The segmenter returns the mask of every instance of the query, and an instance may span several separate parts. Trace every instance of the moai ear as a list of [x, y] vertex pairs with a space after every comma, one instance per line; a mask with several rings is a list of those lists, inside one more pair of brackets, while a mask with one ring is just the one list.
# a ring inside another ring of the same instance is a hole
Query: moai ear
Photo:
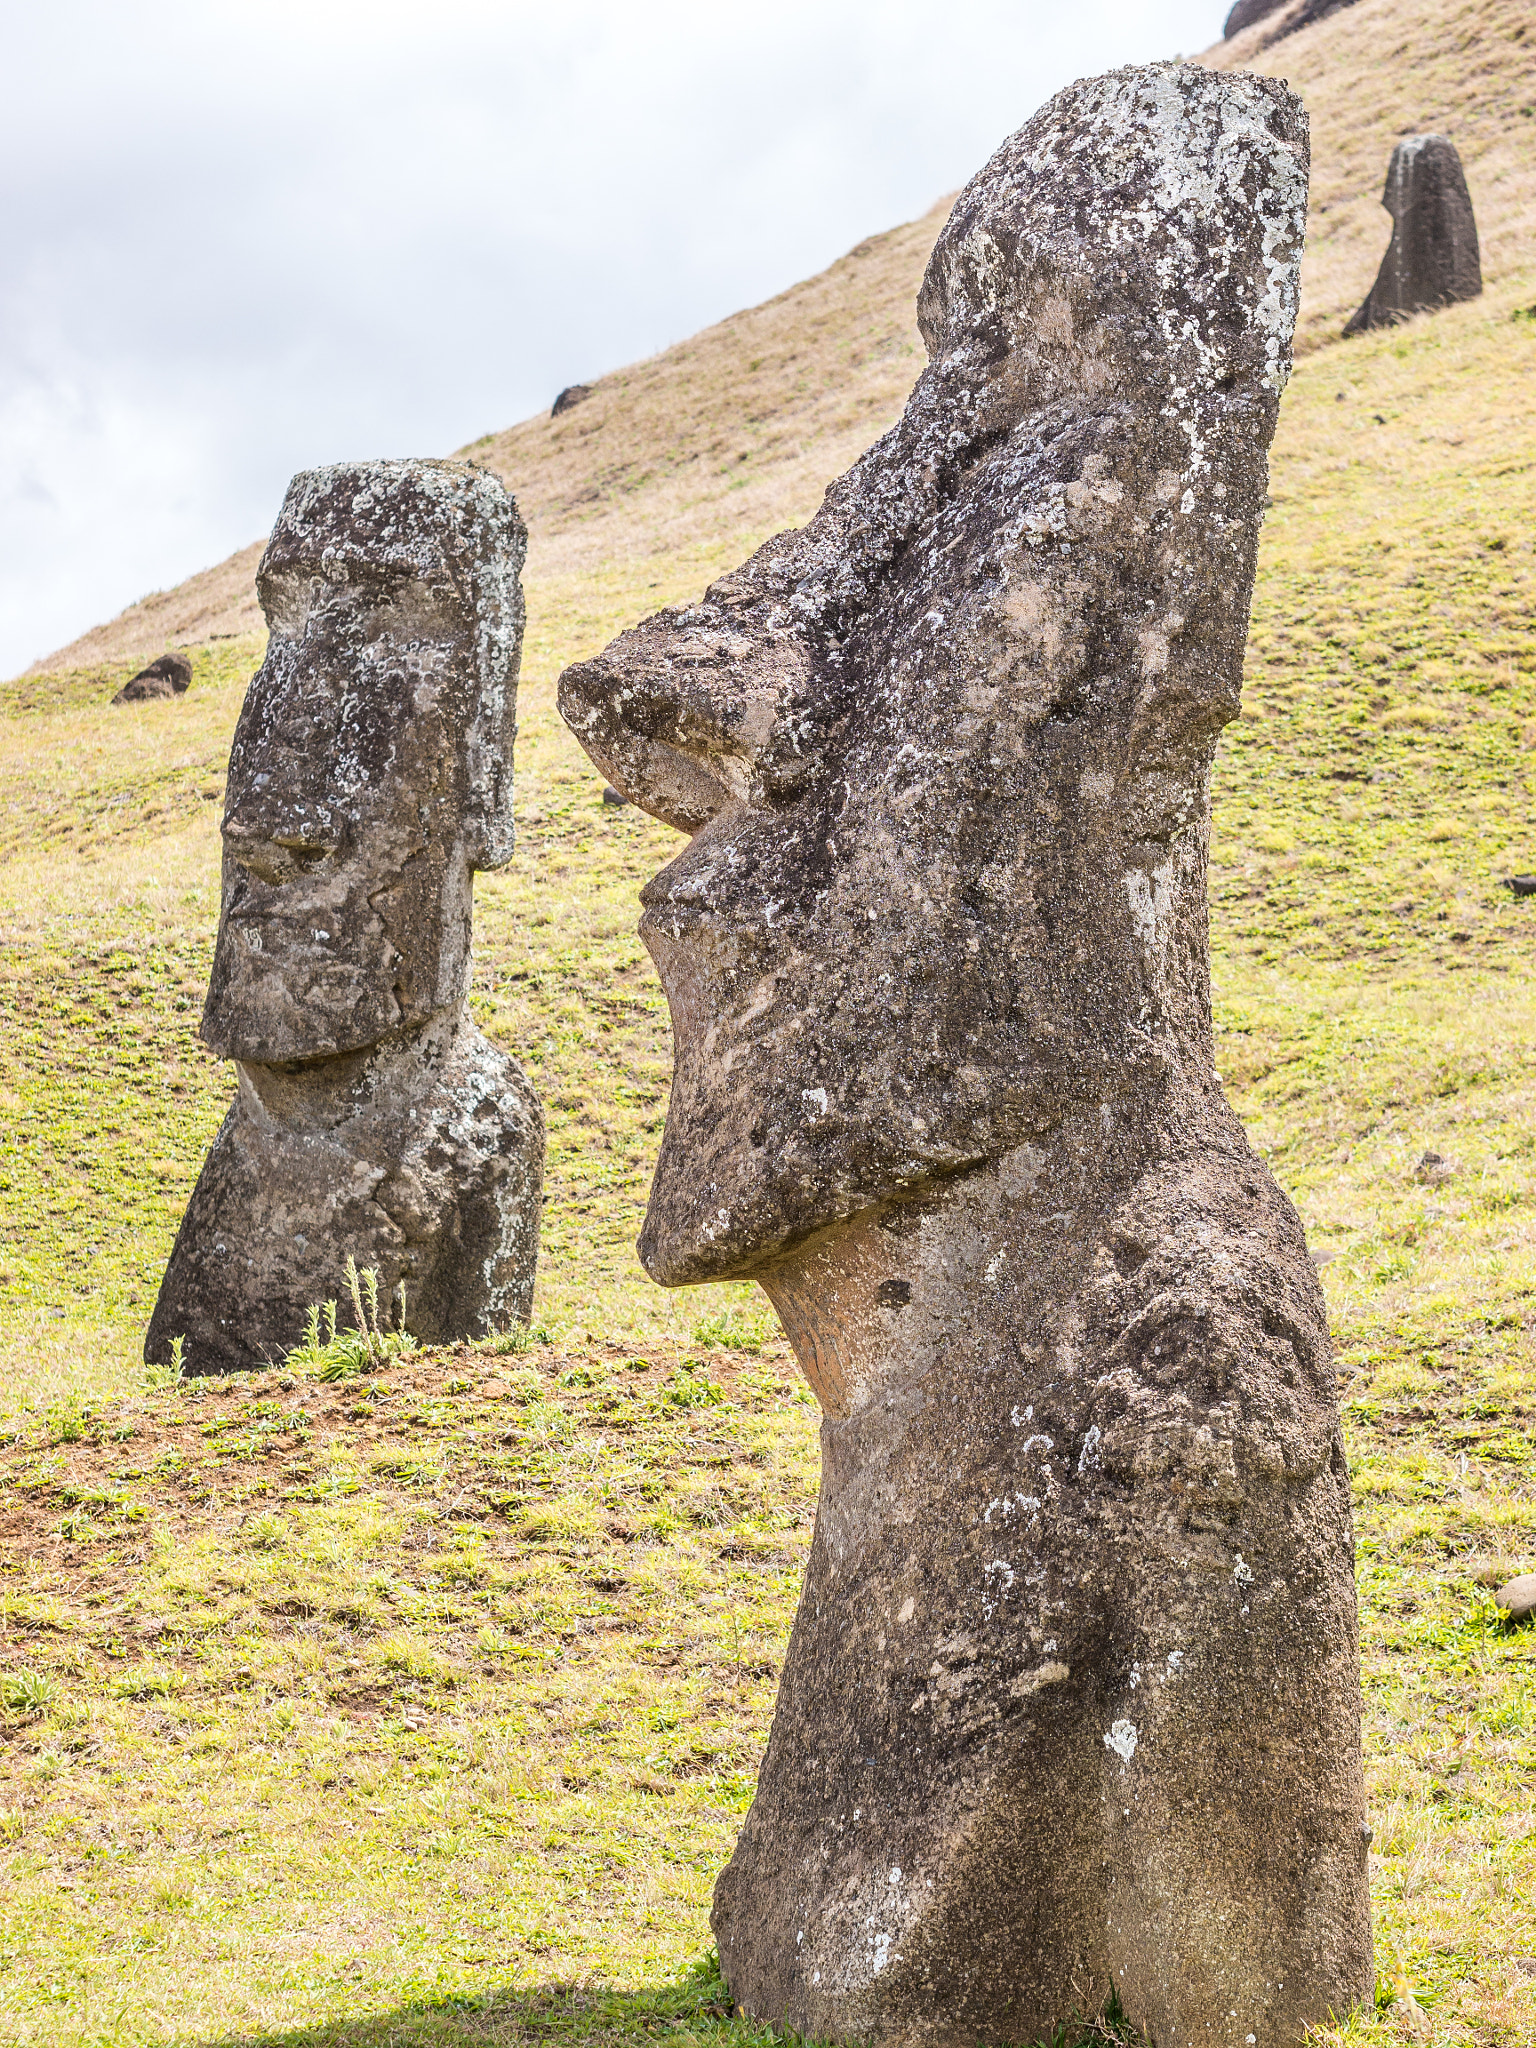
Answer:
[[469, 867], [475, 871], [496, 870], [510, 860], [515, 844], [513, 804], [513, 749], [516, 727], [515, 708], [516, 666], [499, 683], [482, 684], [477, 717], [469, 730], [467, 750], [468, 793], [463, 822], [464, 845]]

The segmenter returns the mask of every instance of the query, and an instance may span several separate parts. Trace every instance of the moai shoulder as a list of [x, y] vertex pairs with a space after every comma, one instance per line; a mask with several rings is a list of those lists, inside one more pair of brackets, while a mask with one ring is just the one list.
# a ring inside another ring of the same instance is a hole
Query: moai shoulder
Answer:
[[178, 1336], [194, 1373], [262, 1364], [301, 1340], [308, 1305], [335, 1296], [346, 1258], [378, 1271], [385, 1296], [404, 1288], [406, 1327], [430, 1342], [483, 1334], [529, 1314], [538, 1241], [544, 1134], [538, 1102], [517, 1061], [485, 1039], [468, 1015], [473, 872], [502, 865], [512, 852], [512, 763], [526, 535], [512, 499], [489, 473], [449, 462], [380, 462], [302, 473], [291, 485], [257, 577], [271, 638], [235, 729], [226, 800], [221, 921], [203, 1023], [205, 1042], [238, 1065], [239, 1088], [186, 1211], [148, 1333], [146, 1357], [163, 1361]]

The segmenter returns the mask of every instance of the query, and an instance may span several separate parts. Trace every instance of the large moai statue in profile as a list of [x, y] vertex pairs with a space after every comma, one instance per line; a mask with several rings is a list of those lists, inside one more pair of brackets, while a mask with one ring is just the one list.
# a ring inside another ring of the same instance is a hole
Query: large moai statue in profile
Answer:
[[385, 1297], [404, 1287], [406, 1327], [428, 1342], [480, 1335], [529, 1315], [537, 1253], [544, 1142], [540, 1106], [518, 1063], [487, 1040], [468, 1016], [473, 872], [502, 865], [513, 851], [512, 766], [526, 534], [514, 503], [496, 478], [461, 463], [417, 461], [341, 466], [298, 475], [290, 487], [256, 579], [271, 638], [235, 729], [224, 814], [222, 913], [201, 1035], [215, 1052], [238, 1063], [238, 1094], [203, 1168], [181, 1226], [146, 1339], [146, 1358], [163, 1363], [179, 1336], [193, 1373], [261, 1365], [300, 1341], [309, 1304], [335, 1296], [346, 1257], [376, 1271]]
[[1345, 335], [1400, 323], [1415, 315], [1475, 298], [1483, 292], [1479, 243], [1473, 207], [1455, 144], [1440, 134], [1404, 137], [1392, 151], [1382, 203], [1393, 221], [1391, 238], [1372, 289], [1344, 328]]
[[1074, 85], [1012, 137], [961, 196], [934, 250], [917, 308], [929, 358], [899, 424], [832, 487], [810, 525], [772, 540], [694, 605], [658, 614], [561, 679], [562, 709], [596, 765], [630, 799], [693, 836], [643, 892], [643, 930], [672, 1006], [677, 1071], [640, 1254], [663, 1284], [756, 1277], [775, 1305], [824, 1412], [818, 1520], [758, 1792], [713, 1906], [723, 1972], [746, 2012], [822, 2039], [947, 2044], [1032, 2041], [1111, 1991], [1164, 2048], [1273, 2048], [1367, 1994], [1372, 1983], [1350, 1503], [1324, 1304], [1296, 1212], [1244, 1135], [1213, 1070], [1206, 889], [1210, 769], [1219, 730], [1236, 714], [1267, 462], [1290, 353], [1308, 180], [1304, 112], [1278, 81], [1170, 64]]

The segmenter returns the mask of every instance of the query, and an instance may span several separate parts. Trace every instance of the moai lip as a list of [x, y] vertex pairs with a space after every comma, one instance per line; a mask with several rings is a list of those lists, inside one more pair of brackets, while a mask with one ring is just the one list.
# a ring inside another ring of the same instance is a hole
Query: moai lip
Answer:
[[407, 1328], [429, 1342], [483, 1334], [529, 1314], [537, 1249], [544, 1140], [540, 1107], [517, 1061], [485, 1040], [467, 1014], [473, 872], [502, 865], [512, 851], [512, 760], [526, 534], [511, 498], [490, 474], [449, 462], [383, 462], [306, 472], [292, 483], [256, 579], [271, 638], [246, 698], [232, 745], [225, 812], [222, 914], [202, 1029], [211, 1049], [238, 1062], [241, 1084], [185, 1214], [145, 1345], [157, 1362], [181, 1336], [192, 1372], [260, 1365], [300, 1341], [309, 1304], [335, 1296], [347, 1256], [379, 1272], [385, 1297], [405, 1286]]
[[808, 527], [772, 540], [695, 604], [658, 614], [561, 678], [561, 709], [607, 782], [691, 838], [643, 892], [642, 928], [671, 1003], [677, 1070], [640, 1256], [665, 1284], [755, 1276], [773, 1301], [824, 1411], [819, 1514], [765, 1764], [712, 1916], [727, 1982], [748, 2013], [822, 2039], [950, 2043], [1035, 2040], [1111, 1991], [1159, 2043], [1271, 2048], [1367, 1994], [1372, 1981], [1350, 1510], [1324, 1305], [1296, 1213], [1246, 1139], [1214, 1075], [1206, 900], [1210, 761], [1236, 709], [1270, 443], [1289, 366], [1308, 178], [1304, 111], [1277, 81], [1167, 64], [1082, 82], [1050, 101], [967, 186], [936, 246], [917, 306], [929, 358], [900, 423], [833, 486]]
[[1435, 310], [1482, 295], [1480, 248], [1472, 203], [1457, 149], [1446, 136], [1428, 134], [1406, 137], [1393, 148], [1382, 201], [1393, 222], [1391, 239], [1370, 293], [1345, 326], [1345, 335], [1400, 323], [1421, 312]]

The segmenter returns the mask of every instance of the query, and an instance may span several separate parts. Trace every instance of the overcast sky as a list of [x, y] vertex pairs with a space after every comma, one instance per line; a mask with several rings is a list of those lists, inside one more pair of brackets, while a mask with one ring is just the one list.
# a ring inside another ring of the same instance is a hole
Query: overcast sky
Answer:
[[0, 128], [0, 675], [10, 675], [152, 589], [166, 587], [267, 531], [292, 472], [333, 459], [440, 453], [547, 406], [560, 386], [642, 357], [819, 269], [866, 235], [915, 215], [966, 178], [1056, 88], [1085, 72], [1202, 49], [1217, 37], [1226, 0], [774, 0], [771, 6], [653, 0], [110, 0], [3, 0], [6, 117]]

